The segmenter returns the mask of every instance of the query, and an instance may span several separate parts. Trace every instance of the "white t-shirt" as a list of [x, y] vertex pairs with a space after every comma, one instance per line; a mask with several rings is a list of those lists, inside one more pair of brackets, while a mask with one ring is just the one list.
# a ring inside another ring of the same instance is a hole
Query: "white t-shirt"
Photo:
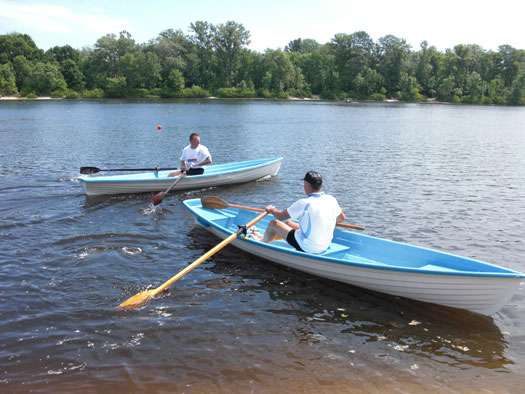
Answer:
[[[192, 149], [190, 144], [183, 149], [180, 160], [186, 162], [186, 168], [188, 168], [190, 163], [198, 163], [204, 160], [208, 157], [211, 156], [207, 147], [201, 144], [199, 144], [196, 149]], [[199, 166], [197, 167], [191, 167], [194, 168], [204, 168], [207, 166]]]
[[322, 253], [328, 248], [332, 240], [337, 218], [342, 211], [337, 201], [333, 196], [320, 192], [311, 194], [306, 198], [300, 199], [286, 209], [292, 220], [299, 220], [300, 229], [295, 231], [294, 235], [299, 245], [305, 252], [314, 253]]

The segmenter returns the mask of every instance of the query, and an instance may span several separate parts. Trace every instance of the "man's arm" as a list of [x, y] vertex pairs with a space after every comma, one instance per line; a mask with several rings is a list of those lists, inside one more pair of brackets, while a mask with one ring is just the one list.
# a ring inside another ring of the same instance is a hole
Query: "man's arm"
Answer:
[[336, 221], [339, 222], [344, 222], [342, 221], [346, 220], [346, 216], [342, 210], [341, 213], [337, 216]]
[[212, 163], [211, 155], [204, 160], [198, 163], [190, 163], [190, 166], [188, 167], [196, 167], [206, 165]]
[[266, 211], [270, 214], [271, 214], [276, 218], [279, 220], [283, 221], [290, 218], [291, 217], [286, 209], [282, 210], [277, 209], [274, 205], [270, 205], [266, 207]]

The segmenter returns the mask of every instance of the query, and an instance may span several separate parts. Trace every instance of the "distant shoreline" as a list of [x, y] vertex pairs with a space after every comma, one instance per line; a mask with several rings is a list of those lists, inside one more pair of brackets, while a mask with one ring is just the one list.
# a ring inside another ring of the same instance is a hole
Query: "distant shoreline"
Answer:
[[[0, 96], [0, 101], [43, 101], [54, 100], [61, 101], [65, 100], [74, 101], [81, 101], [86, 100], [86, 101], [110, 99], [111, 100], [127, 99], [132, 100], [162, 100], [165, 98], [78, 98], [74, 99], [60, 98], [54, 98], [50, 96], [40, 96], [33, 98], [28, 98], [17, 96]], [[383, 101], [364, 100], [346, 101], [347, 104], [363, 102], [372, 103], [412, 103], [427, 104], [431, 103], [440, 104], [453, 104], [451, 103], [439, 101], [434, 98], [430, 98], [424, 101], [417, 102], [402, 101], [397, 99], [387, 99]], [[290, 96], [288, 99], [273, 99], [277, 101], [281, 100], [286, 101], [311, 101], [346, 102], [343, 100], [337, 100], [321, 99], [319, 95], [312, 95], [312, 97], [307, 97], [303, 98]], [[194, 100], [201, 99], [211, 100], [224, 99], [240, 99], [238, 98], [218, 98], [214, 96], [208, 96], [210, 97], [196, 98], [186, 98], [182, 97], [176, 99], [190, 99]], [[271, 99], [267, 99], [252, 97], [254, 98], [242, 98], [242, 100], [273, 100]]]
[[[69, 100], [74, 101], [91, 100], [108, 99], [106, 98], [77, 98], [73, 99], [61, 98], [54, 98], [50, 96], [40, 96], [33, 98], [29, 98], [18, 96], [0, 96], [0, 100], [10, 101], [27, 100]], [[294, 101], [332, 101], [336, 102], [340, 101], [344, 102], [344, 100], [334, 100], [322, 99], [317, 95], [312, 95], [312, 97], [307, 97], [303, 98], [290, 96], [287, 100]], [[109, 98], [116, 100], [120, 99], [141, 100], [158, 100], [155, 98], [128, 98], [123, 97], [119, 98]], [[364, 102], [400, 102], [400, 100], [394, 99], [388, 99], [384, 101], [380, 101], [358, 100]], [[227, 98], [220, 98], [213, 96], [198, 98], [201, 99], [208, 99], [212, 100], [221, 99], [229, 99]], [[252, 99], [261, 100], [267, 100], [265, 99], [255, 97], [251, 98], [241, 98], [248, 100]], [[429, 99], [425, 102], [436, 102], [436, 99]], [[180, 97], [179, 99], [198, 99], [187, 97], [189, 98]], [[351, 103], [351, 101], [347, 101], [347, 103]], [[277, 100], [283, 100], [281, 99], [274, 99]], [[238, 99], [237, 97], [232, 99]], [[164, 98], [157, 98], [162, 99]]]

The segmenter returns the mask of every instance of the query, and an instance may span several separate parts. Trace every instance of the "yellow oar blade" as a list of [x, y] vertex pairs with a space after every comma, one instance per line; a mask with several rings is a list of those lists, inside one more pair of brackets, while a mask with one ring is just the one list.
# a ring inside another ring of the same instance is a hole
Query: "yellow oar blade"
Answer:
[[214, 209], [224, 209], [229, 207], [229, 204], [227, 203], [223, 200], [217, 197], [213, 196], [206, 196], [201, 198], [201, 202], [202, 206], [207, 208]]
[[[145, 291], [134, 296], [124, 302], [117, 307], [118, 308], [130, 310], [139, 308], [145, 305], [154, 296], [168, 287], [180, 278], [189, 272], [211, 256], [233, 241], [244, 231], [241, 227], [236, 232], [232, 234], [206, 253], [163, 284], [155, 289]], [[268, 212], [263, 212], [245, 225], [247, 229], [251, 227], [266, 216]]]
[[151, 290], [147, 290], [137, 294], [120, 304], [117, 308], [128, 309], [137, 309], [147, 304], [154, 295], [155, 289]]

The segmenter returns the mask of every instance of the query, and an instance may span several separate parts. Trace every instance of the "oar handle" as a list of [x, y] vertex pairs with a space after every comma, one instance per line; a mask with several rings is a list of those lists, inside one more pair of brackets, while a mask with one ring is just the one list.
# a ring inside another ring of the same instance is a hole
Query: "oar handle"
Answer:
[[[230, 243], [238, 237], [244, 230], [243, 228], [239, 228], [236, 232], [232, 234], [217, 245], [209, 251], [199, 258], [192, 263], [159, 287], [152, 291], [151, 296], [154, 296], [162, 291], [168, 287], [180, 278], [192, 270], [204, 261]], [[267, 212], [265, 212], [253, 219], [245, 225], [246, 229], [251, 227], [266, 216]]]
[[117, 172], [126, 171], [156, 171], [173, 170], [177, 170], [178, 168], [169, 167], [165, 168], [165, 167], [143, 168], [134, 168], [128, 169], [130, 168], [118, 169], [101, 169], [97, 167], [81, 167], [80, 169], [80, 173], [83, 174], [94, 174], [103, 171], [113, 171]]
[[186, 170], [179, 175], [179, 176], [173, 183], [164, 193], [166, 194], [171, 191], [180, 180], [186, 175]]
[[[265, 212], [265, 210], [264, 209], [251, 207], [244, 206], [232, 204], [228, 204], [230, 207], [235, 208], [252, 211], [259, 212]], [[353, 229], [360, 230], [365, 230], [365, 227], [351, 224], [347, 224], [342, 222], [338, 222], [337, 221], [336, 226], [340, 227]]]
[[266, 212], [266, 210], [264, 209], [252, 207], [243, 206], [234, 204], [227, 204], [231, 207], [246, 210], [257, 212]]
[[336, 226], [340, 227], [353, 229], [360, 230], [365, 230], [365, 228], [366, 227], [357, 225], [342, 223], [344, 222], [338, 222], [337, 221]]

